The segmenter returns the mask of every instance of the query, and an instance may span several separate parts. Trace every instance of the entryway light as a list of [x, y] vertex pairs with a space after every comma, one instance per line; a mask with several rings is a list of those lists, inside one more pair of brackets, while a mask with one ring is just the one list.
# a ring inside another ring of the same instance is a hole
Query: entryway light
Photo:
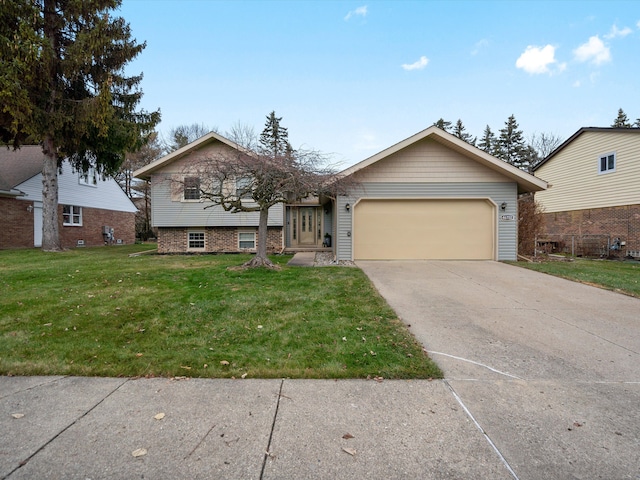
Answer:
[[345, 209], [348, 211], [350, 211], [350, 203], [346, 203], [345, 205]]
[[507, 203], [506, 202], [502, 202], [501, 207], [501, 208], [503, 211], [506, 210], [507, 206]]

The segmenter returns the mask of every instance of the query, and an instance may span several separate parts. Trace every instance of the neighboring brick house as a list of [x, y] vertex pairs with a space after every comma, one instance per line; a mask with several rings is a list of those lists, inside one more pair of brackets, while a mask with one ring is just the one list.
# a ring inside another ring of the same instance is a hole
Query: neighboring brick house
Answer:
[[[113, 230], [113, 243], [130, 244], [135, 242], [135, 214], [137, 210], [114, 179], [108, 178], [104, 180], [92, 170], [85, 175], [73, 171], [68, 162], [64, 162], [58, 177], [59, 197], [59, 227], [61, 244], [65, 248], [80, 246], [93, 246], [104, 245], [106, 240], [105, 227]], [[15, 151], [4, 147], [0, 148], [0, 208], [2, 223], [0, 230], [0, 249], [38, 247], [42, 244], [42, 173], [43, 155], [41, 146], [24, 146]]]
[[534, 168], [534, 174], [549, 183], [549, 189], [535, 193], [535, 197], [545, 213], [546, 233], [565, 237], [565, 242], [571, 236], [602, 236], [603, 249], [609, 248], [610, 253], [626, 254], [640, 252], [640, 128], [608, 128], [586, 127], [581, 128]]

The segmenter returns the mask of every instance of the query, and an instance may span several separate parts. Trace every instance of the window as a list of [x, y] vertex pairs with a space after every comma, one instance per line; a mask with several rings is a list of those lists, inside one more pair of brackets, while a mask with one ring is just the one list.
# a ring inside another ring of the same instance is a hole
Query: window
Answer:
[[616, 168], [616, 156], [615, 152], [611, 152], [613, 153], [609, 153], [599, 156], [599, 173], [605, 173], [614, 172]]
[[97, 186], [98, 178], [95, 168], [91, 167], [85, 172], [79, 171], [79, 184], [83, 185], [92, 186]]
[[205, 250], [205, 232], [201, 231], [188, 231], [188, 250]]
[[242, 198], [251, 198], [252, 182], [251, 178], [245, 177], [241, 177], [236, 180], [236, 196]]
[[184, 200], [200, 200], [200, 178], [196, 177], [186, 177], [184, 180]]
[[63, 225], [68, 226], [82, 226], [82, 208], [78, 206], [67, 205], [63, 205]]
[[238, 245], [239, 249], [255, 249], [255, 239], [256, 235], [255, 232], [238, 232]]

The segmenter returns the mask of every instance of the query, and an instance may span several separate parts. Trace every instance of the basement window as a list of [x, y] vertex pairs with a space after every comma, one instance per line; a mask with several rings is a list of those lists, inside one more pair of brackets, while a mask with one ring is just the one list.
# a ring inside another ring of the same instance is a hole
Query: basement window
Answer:
[[238, 249], [247, 249], [254, 250], [256, 246], [256, 236], [255, 232], [238, 232]]
[[67, 205], [63, 205], [63, 226], [82, 226], [82, 208], [78, 206]]
[[188, 231], [188, 251], [205, 251], [205, 231]]
[[615, 172], [616, 168], [616, 152], [612, 152], [599, 156], [599, 173], [606, 173]]

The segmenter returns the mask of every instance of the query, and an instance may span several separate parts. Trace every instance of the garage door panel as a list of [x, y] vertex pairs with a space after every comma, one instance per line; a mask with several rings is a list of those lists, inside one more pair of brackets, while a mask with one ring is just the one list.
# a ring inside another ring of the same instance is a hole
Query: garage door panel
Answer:
[[494, 205], [487, 200], [469, 199], [444, 199], [442, 200], [362, 200], [354, 207], [354, 258], [358, 260], [371, 259], [493, 259], [495, 248]]

